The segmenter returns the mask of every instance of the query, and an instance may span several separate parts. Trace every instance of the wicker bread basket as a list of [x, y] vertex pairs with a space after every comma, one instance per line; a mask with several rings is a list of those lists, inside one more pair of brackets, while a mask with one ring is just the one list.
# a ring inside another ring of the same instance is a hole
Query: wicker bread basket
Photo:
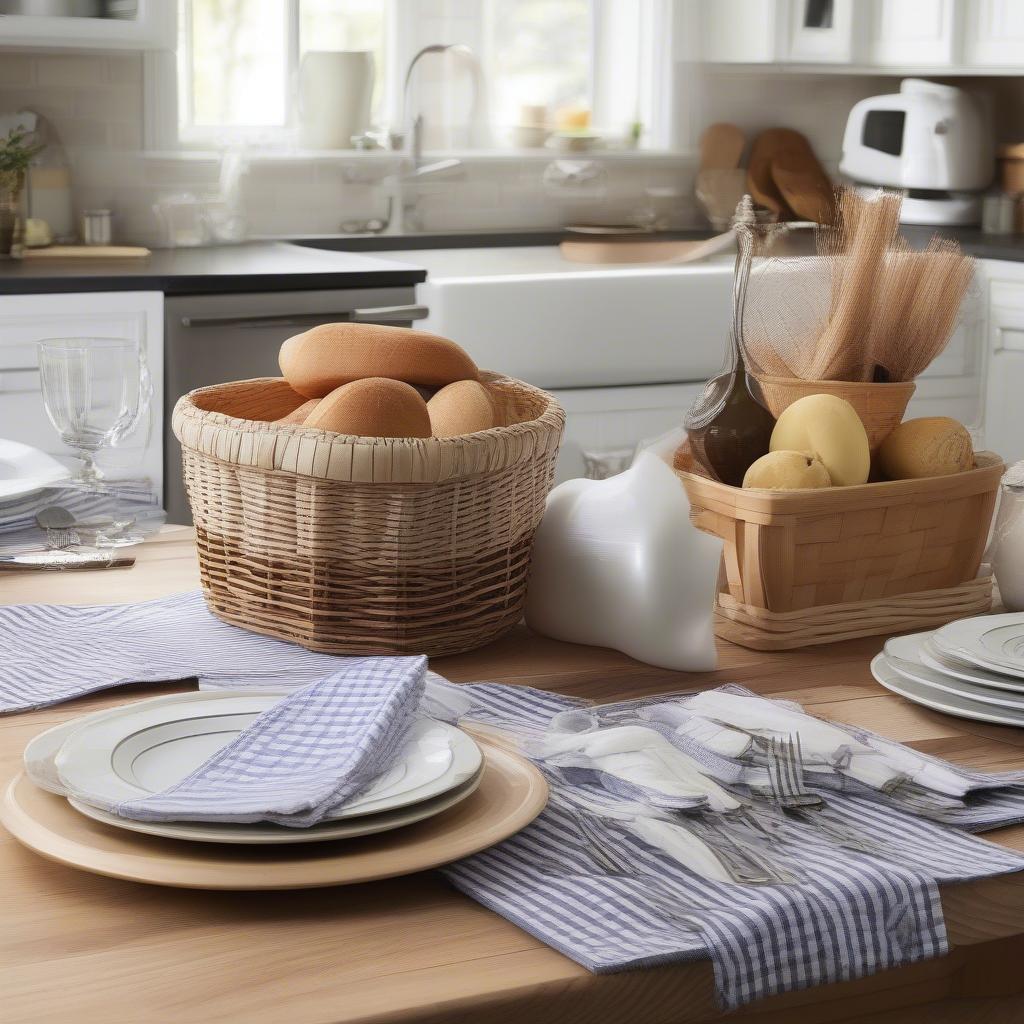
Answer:
[[184, 477], [196, 527], [202, 585], [209, 607], [219, 618], [242, 627], [325, 652], [450, 654], [480, 647], [511, 628], [521, 617], [534, 533], [543, 514], [564, 425], [564, 411], [550, 395], [517, 380], [487, 373], [483, 375], [503, 426], [456, 438], [365, 438], [267, 422], [291, 412], [296, 396], [281, 379], [265, 378], [198, 389], [179, 399], [171, 425], [182, 446]]

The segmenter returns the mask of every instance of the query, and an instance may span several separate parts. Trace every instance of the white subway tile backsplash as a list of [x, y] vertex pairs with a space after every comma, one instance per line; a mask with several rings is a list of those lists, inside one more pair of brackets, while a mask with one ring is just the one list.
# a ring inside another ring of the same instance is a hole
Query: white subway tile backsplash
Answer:
[[103, 83], [106, 65], [106, 58], [92, 55], [60, 54], [40, 56], [36, 63], [36, 81], [42, 86], [59, 86], [80, 87]]

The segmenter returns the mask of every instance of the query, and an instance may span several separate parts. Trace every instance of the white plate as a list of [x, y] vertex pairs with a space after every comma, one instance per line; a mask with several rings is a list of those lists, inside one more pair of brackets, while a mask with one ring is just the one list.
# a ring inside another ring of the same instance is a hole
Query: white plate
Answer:
[[1024, 614], [1009, 614], [978, 616], [949, 623], [935, 632], [932, 642], [940, 652], [990, 671], [1024, 678]]
[[294, 829], [265, 822], [248, 824], [172, 822], [147, 822], [121, 818], [69, 796], [68, 803], [83, 815], [111, 826], [148, 835], [197, 842], [239, 845], [275, 845], [320, 842], [366, 836], [407, 826], [434, 816], [454, 806], [469, 797], [479, 786], [483, 773], [482, 769], [467, 781], [443, 794], [407, 807], [343, 821], [332, 821], [302, 829]]
[[981, 703], [966, 697], [955, 695], [909, 679], [895, 670], [883, 653], [872, 660], [871, 670], [875, 679], [888, 690], [913, 702], [938, 711], [965, 718], [1003, 725], [1024, 727], [1024, 711], [1018, 712]]
[[[279, 693], [253, 695], [212, 691], [174, 695], [142, 701], [98, 715], [88, 716], [63, 740], [53, 759], [57, 779], [64, 792], [93, 795], [108, 804], [135, 799], [163, 789], [186, 776], [281, 698]], [[435, 797], [467, 782], [481, 766], [481, 753], [473, 740], [459, 729], [425, 718], [414, 723], [394, 768], [377, 779], [369, 789], [331, 816], [333, 821], [394, 810]]]
[[900, 675], [913, 682], [956, 696], [961, 696], [981, 703], [1024, 712], [1024, 696], [987, 688], [952, 677], [947, 676], [923, 665], [918, 662], [906, 661], [886, 653], [885, 658], [886, 664]]
[[27, 496], [70, 477], [70, 471], [49, 455], [35, 448], [14, 441], [0, 439], [0, 501]]
[[934, 645], [931, 631], [890, 638], [884, 646], [884, 653], [891, 662], [901, 662], [921, 667], [946, 679], [947, 684], [954, 679], [980, 687], [1013, 692], [1024, 698], [1024, 680], [980, 668], [957, 660], [939, 650]]

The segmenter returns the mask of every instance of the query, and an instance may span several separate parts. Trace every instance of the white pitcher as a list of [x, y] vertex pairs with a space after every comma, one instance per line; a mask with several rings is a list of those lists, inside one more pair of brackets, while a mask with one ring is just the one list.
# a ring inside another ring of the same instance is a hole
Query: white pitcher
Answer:
[[299, 75], [300, 140], [302, 147], [312, 149], [353, 149], [352, 136], [364, 133], [370, 126], [370, 113], [374, 79], [374, 57], [371, 51], [309, 51], [302, 56]]

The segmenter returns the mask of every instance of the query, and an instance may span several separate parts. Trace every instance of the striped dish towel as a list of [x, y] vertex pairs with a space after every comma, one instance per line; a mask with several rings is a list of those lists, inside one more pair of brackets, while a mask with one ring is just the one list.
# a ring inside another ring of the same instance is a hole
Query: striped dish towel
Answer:
[[[746, 885], [701, 872], [691, 829], [698, 823], [691, 813], [670, 814], [641, 800], [642, 786], [626, 797], [599, 772], [576, 768], [567, 773], [534, 754], [551, 787], [551, 802], [534, 823], [505, 842], [442, 870], [458, 889], [598, 974], [710, 956], [720, 1002], [728, 1009], [776, 993], [850, 979], [948, 952], [938, 884], [1024, 870], [1024, 856], [895, 805], [888, 794], [862, 787], [820, 787], [813, 772], [804, 774], [805, 784], [824, 797], [824, 809], [792, 817], [742, 780], [743, 763], [704, 747], [706, 770], [755, 809], [755, 828], [745, 815], [723, 814], [703, 838], [725, 856], [731, 850], [754, 850], [791, 878], [783, 884]], [[474, 684], [458, 688], [472, 705], [463, 720], [501, 729], [533, 751], [565, 715], [592, 715], [591, 729], [650, 722], [644, 701], [584, 710], [578, 702], [545, 692], [495, 684]], [[1002, 777], [973, 776], [977, 785], [963, 811], [991, 825], [1017, 819], [1024, 809], [1024, 787], [1006, 785]], [[685, 709], [686, 697], [646, 702]], [[696, 747], [688, 738], [680, 747], [693, 755]]]
[[207, 608], [201, 593], [197, 591], [131, 605], [85, 606], [19, 605], [0, 607], [0, 714], [42, 707], [100, 690], [138, 682], [153, 682], [195, 678], [214, 687], [279, 687], [308, 685], [335, 671], [349, 659], [309, 651], [289, 643], [257, 635], [218, 620]]

